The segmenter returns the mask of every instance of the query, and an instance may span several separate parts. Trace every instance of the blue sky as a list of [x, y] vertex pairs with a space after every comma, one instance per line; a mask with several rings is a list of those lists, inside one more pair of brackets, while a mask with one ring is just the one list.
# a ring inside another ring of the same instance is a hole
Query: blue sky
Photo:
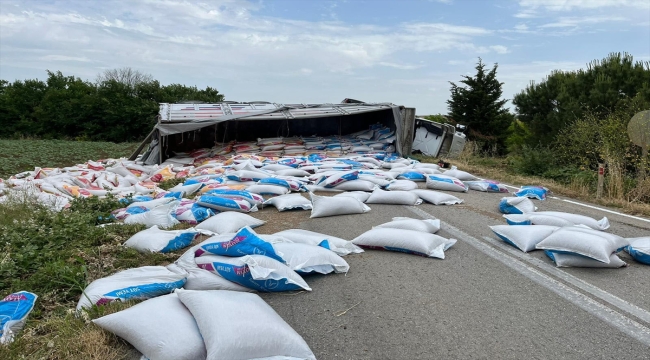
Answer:
[[162, 82], [215, 87], [231, 101], [264, 100], [281, 103], [310, 103], [337, 102], [347, 97], [373, 102], [388, 102], [416, 107], [418, 114], [446, 113], [450, 81], [459, 81], [462, 74], [473, 74], [478, 56], [488, 64], [499, 63], [498, 78], [504, 85], [504, 97], [509, 99], [532, 81], [540, 81], [554, 69], [575, 70], [612, 52], [628, 52], [639, 60], [650, 61], [650, 0], [411, 0], [269, 1], [219, 0], [188, 1], [180, 0], [23, 1], [0, 0], [0, 78], [10, 80], [33, 78], [45, 79], [47, 69], [91, 80], [102, 70], [128, 66], [150, 74]]

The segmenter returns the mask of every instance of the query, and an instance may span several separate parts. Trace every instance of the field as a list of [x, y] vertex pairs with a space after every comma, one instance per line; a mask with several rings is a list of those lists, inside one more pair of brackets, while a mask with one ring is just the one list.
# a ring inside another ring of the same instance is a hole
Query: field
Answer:
[[89, 142], [83, 141], [48, 140], [8, 140], [0, 139], [0, 178], [5, 178], [23, 171], [34, 170], [34, 167], [58, 167], [69, 166], [89, 160], [94, 160], [111, 157], [129, 157], [139, 144], [134, 143]]

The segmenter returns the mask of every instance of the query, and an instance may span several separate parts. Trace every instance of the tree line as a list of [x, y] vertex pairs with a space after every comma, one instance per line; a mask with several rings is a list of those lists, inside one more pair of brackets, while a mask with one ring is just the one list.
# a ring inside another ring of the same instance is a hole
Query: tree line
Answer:
[[12, 83], [6, 80], [0, 80], [0, 138], [13, 138], [28, 137], [48, 139], [75, 139], [120, 142], [141, 140], [149, 132], [156, 121], [160, 103], [195, 102], [217, 102], [224, 101], [224, 96], [211, 86], [204, 89], [180, 84], [162, 85], [150, 75], [128, 68], [104, 71], [94, 82], [86, 81], [74, 76], [65, 76], [60, 72], [47, 71], [48, 78], [44, 81], [36, 79], [17, 80]]
[[611, 182], [612, 197], [650, 200], [650, 181], [644, 176], [650, 160], [642, 156], [641, 148], [632, 143], [627, 132], [627, 126], [634, 114], [650, 108], [650, 62], [634, 60], [631, 54], [612, 53], [603, 59], [590, 62], [585, 68], [575, 71], [555, 71], [539, 82], [533, 82], [512, 98], [515, 114], [504, 107], [508, 100], [502, 98], [502, 83], [497, 80], [497, 63], [490, 69], [479, 59], [474, 76], [463, 76], [460, 86], [452, 82], [446, 120], [466, 125], [468, 138], [476, 143], [483, 153], [506, 155], [509, 162], [517, 172], [561, 180], [573, 181], [578, 176], [585, 176], [586, 182], [594, 184], [594, 171], [600, 163], [605, 163], [610, 177], [605, 180]]
[[603, 117], [615, 113], [631, 117], [637, 111], [650, 108], [650, 62], [634, 61], [632, 56], [628, 54], [613, 53], [601, 60], [595, 60], [588, 64], [586, 68], [575, 71], [554, 71], [540, 82], [533, 82], [511, 99], [516, 113], [511, 113], [504, 107], [508, 100], [502, 98], [502, 83], [497, 80], [497, 63], [489, 71], [480, 58], [474, 76], [463, 76], [461, 82], [464, 86], [451, 82], [451, 95], [448, 101], [449, 117], [457, 122], [468, 126], [468, 136], [471, 140], [478, 141], [485, 149], [491, 146], [496, 148], [498, 153], [502, 154], [515, 151], [523, 145], [549, 147], [556, 143], [560, 134], [577, 121], [587, 116]]

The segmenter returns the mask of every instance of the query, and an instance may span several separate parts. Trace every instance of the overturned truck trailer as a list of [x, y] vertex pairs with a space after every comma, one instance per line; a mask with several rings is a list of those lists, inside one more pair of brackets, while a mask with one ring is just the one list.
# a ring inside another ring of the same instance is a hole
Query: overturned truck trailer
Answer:
[[365, 103], [347, 99], [339, 104], [280, 104], [265, 102], [251, 102], [247, 103], [227, 102], [208, 104], [161, 104], [157, 124], [141, 145], [129, 158], [134, 161], [145, 147], [150, 145], [141, 158], [145, 164], [159, 164], [178, 153], [186, 153], [199, 148], [209, 148], [218, 143], [226, 143], [232, 141], [255, 141], [259, 138], [305, 136], [341, 136], [365, 130], [374, 124], [380, 124], [395, 131], [395, 151], [404, 157], [411, 154], [414, 135], [415, 109], [388, 103]]
[[452, 125], [437, 122], [423, 118], [415, 118], [415, 134], [412, 146], [412, 151], [421, 153], [428, 156], [444, 158], [455, 158], [459, 156], [464, 148], [466, 139], [465, 134], [460, 131], [463, 127], [460, 129]]

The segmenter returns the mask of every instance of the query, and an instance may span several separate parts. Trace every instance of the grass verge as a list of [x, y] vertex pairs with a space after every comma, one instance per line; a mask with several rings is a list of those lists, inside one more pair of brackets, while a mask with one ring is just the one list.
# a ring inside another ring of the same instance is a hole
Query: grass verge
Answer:
[[[591, 203], [616, 208], [628, 214], [650, 217], [650, 204], [635, 202], [630, 202], [622, 199], [611, 197], [606, 195], [599, 199], [595, 198], [595, 190], [584, 177], [576, 176], [566, 183], [542, 177], [522, 175], [515, 172], [510, 165], [507, 158], [463, 154], [459, 159], [447, 160], [451, 165], [455, 165], [460, 169], [484, 178], [491, 179], [514, 185], [538, 185], [548, 187], [554, 194], [569, 197]], [[439, 159], [420, 155], [413, 155], [412, 157], [423, 162], [437, 163]]]
[[133, 350], [129, 345], [93, 325], [89, 320], [101, 316], [112, 309], [129, 306], [127, 304], [118, 304], [91, 312], [87, 318], [78, 318], [71, 312], [75, 307], [83, 289], [92, 281], [125, 269], [148, 265], [166, 265], [178, 258], [184, 250], [165, 254], [144, 254], [121, 246], [129, 237], [145, 227], [138, 225], [119, 225], [98, 227], [100, 217], [106, 217], [111, 211], [122, 206], [116, 199], [89, 199], [74, 200], [70, 209], [59, 212], [53, 212], [36, 203], [21, 199], [13, 199], [0, 205], [0, 232], [2, 251], [0, 262], [0, 294], [5, 295], [22, 290], [34, 292], [39, 296], [35, 307], [28, 320], [25, 330], [18, 336], [18, 340], [7, 346], [0, 346], [0, 359], [120, 359]]

